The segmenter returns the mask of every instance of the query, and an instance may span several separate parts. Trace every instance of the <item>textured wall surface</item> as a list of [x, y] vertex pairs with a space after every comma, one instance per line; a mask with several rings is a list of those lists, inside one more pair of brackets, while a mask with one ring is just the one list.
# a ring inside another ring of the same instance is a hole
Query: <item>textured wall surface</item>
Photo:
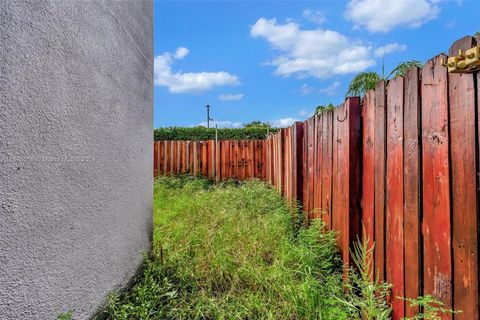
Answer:
[[151, 234], [152, 176], [153, 25], [153, 0], [118, 1], [114, 0], [1, 0], [0, 5], [0, 319], [55, 319], [58, 314], [72, 309], [75, 319], [88, 319], [103, 302], [108, 292], [127, 283], [140, 265], [143, 252], [148, 251]]

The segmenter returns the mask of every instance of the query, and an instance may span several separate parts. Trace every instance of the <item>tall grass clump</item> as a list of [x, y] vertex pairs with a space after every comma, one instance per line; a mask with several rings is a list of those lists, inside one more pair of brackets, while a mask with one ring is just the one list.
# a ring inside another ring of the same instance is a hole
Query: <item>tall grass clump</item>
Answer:
[[326, 232], [320, 220], [314, 221], [309, 228], [298, 228], [299, 212], [294, 212], [280, 195], [260, 181], [240, 183], [229, 182], [214, 185], [207, 180], [195, 178], [157, 178], [154, 188], [154, 231], [152, 256], [146, 258], [143, 274], [132, 289], [122, 295], [112, 295], [104, 315], [108, 319], [348, 319], [348, 310], [336, 297], [343, 294], [342, 279], [342, 263], [337, 252], [334, 232]]

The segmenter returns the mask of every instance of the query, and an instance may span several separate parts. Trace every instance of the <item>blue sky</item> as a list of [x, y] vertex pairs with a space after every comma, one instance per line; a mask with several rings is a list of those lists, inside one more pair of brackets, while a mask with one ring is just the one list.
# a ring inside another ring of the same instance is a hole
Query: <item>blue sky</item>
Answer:
[[289, 125], [295, 119], [302, 120], [308, 117], [318, 104], [342, 103], [349, 82], [357, 72], [371, 70], [380, 72], [383, 56], [387, 73], [399, 62], [413, 59], [424, 61], [449, 48], [450, 44], [460, 37], [480, 31], [480, 1], [442, 1], [436, 0], [396, 1], [374, 0], [325, 1], [163, 1], [154, 1], [154, 52], [155, 56], [154, 127], [171, 126], [196, 126], [205, 121], [205, 104], [212, 105], [212, 118], [222, 127], [237, 127], [254, 120], [266, 121], [279, 126]]

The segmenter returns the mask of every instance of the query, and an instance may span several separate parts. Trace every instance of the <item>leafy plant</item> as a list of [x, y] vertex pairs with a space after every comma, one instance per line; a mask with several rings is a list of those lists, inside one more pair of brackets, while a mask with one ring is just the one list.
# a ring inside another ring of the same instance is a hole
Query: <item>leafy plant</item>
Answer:
[[57, 318], [57, 320], [72, 320], [73, 318], [73, 312], [71, 311], [69, 311], [58, 315]]
[[326, 105], [320, 105], [316, 107], [316, 114], [323, 113], [321, 112], [329, 111], [334, 109], [334, 105], [331, 103], [330, 103]]
[[404, 76], [411, 67], [419, 67], [419, 68], [423, 67], [423, 63], [420, 63], [422, 62], [415, 60], [411, 60], [413, 61], [409, 61], [403, 62], [397, 65], [390, 73], [387, 77], [387, 81], [388, 79], [395, 78], [399, 76]]
[[391, 309], [386, 300], [390, 294], [391, 285], [385, 282], [380, 281], [378, 276], [374, 276], [373, 266], [373, 257], [374, 245], [369, 247], [369, 239], [364, 231], [363, 241], [359, 240], [355, 242], [351, 251], [351, 255], [356, 268], [346, 267], [346, 279], [345, 283], [346, 293], [345, 298], [338, 299], [347, 306], [352, 319], [375, 320], [390, 319]]
[[404, 299], [413, 307], [419, 307], [419, 310], [424, 310], [413, 317], [409, 318], [403, 318], [403, 320], [441, 320], [443, 314], [454, 314], [462, 312], [460, 311], [455, 311], [448, 308], [445, 305], [442, 301], [430, 295], [421, 296], [414, 299], [410, 298]]
[[414, 66], [418, 67], [422, 67], [423, 65], [420, 61], [414, 60], [410, 60], [412, 61], [401, 62], [391, 71], [387, 77], [386, 77], [375, 72], [362, 72], [356, 75], [351, 81], [346, 96], [364, 96], [367, 91], [374, 89], [377, 83], [382, 80], [386, 81], [392, 78], [405, 75], [409, 68]]
[[362, 96], [368, 91], [374, 89], [376, 85], [382, 78], [375, 72], [361, 72], [354, 77], [350, 83], [347, 92], [347, 96]]

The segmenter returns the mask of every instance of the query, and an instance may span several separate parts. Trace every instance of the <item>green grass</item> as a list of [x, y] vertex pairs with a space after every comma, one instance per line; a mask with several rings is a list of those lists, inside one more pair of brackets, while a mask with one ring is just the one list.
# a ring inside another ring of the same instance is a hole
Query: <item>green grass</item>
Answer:
[[317, 221], [308, 229], [298, 227], [302, 217], [297, 213], [292, 213], [289, 207], [275, 191], [258, 180], [239, 184], [233, 182], [215, 185], [203, 179], [182, 177], [178, 178], [160, 178], [154, 184], [154, 236], [152, 257], [145, 258], [145, 269], [137, 284], [127, 293], [119, 297], [112, 294], [106, 312], [107, 318], [114, 319], [338, 319], [347, 318], [347, 310], [334, 296], [342, 293], [342, 264], [336, 251], [334, 232], [323, 232], [321, 223]]

